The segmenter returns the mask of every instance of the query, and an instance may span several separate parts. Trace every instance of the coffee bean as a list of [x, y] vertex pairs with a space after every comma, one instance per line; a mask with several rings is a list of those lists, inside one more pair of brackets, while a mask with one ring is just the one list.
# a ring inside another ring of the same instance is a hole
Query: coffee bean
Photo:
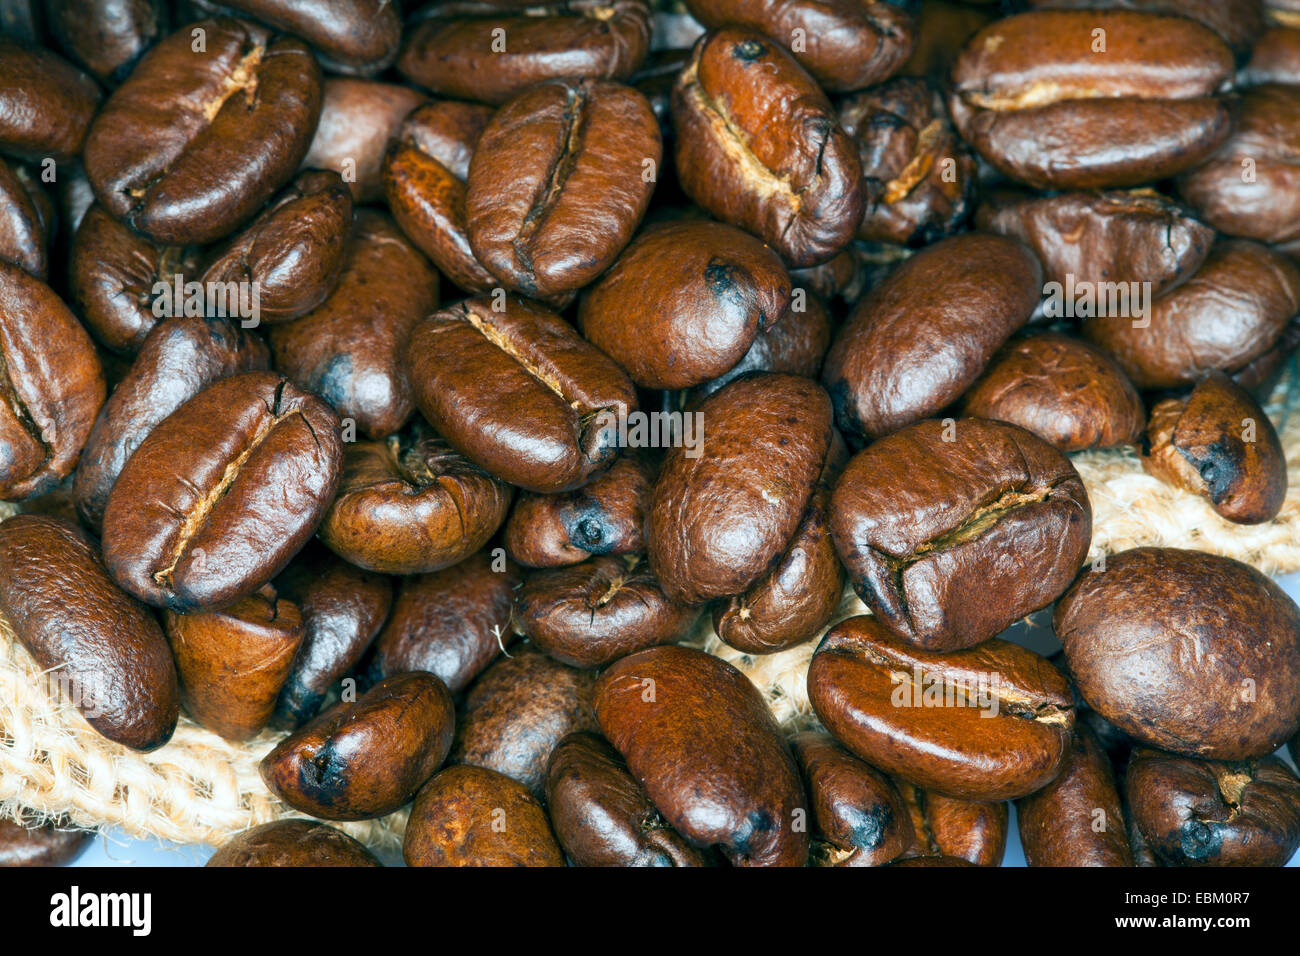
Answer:
[[1267, 28], [1261, 35], [1253, 50], [1249, 61], [1238, 74], [1238, 83], [1243, 86], [1258, 86], [1266, 84], [1300, 85], [1300, 29], [1280, 25]]
[[[381, 167], [385, 152], [406, 117], [424, 101], [423, 94], [400, 85], [331, 75], [324, 80], [322, 109], [316, 131], [303, 163], [305, 168], [330, 169], [340, 173], [351, 192], [354, 203], [376, 202], [384, 198]], [[394, 215], [400, 217], [394, 207]]]
[[4, 818], [0, 823], [0, 868], [17, 867], [50, 867], [70, 864], [88, 848], [94, 831], [77, 829], [51, 822], [33, 826], [24, 825]]
[[1264, 25], [1262, 4], [1253, 0], [1224, 0], [1211, 4], [1202, 3], [1197, 0], [1027, 0], [1027, 6], [1032, 9], [1126, 9], [1186, 17], [1197, 21], [1212, 30], [1239, 56], [1249, 51]]
[[1006, 801], [986, 802], [965, 800], [923, 790], [901, 779], [895, 779], [894, 783], [910, 815], [915, 839], [903, 856], [911, 858], [957, 858], [974, 865], [995, 867], [1002, 865], [1008, 834], [1008, 805]]
[[53, 225], [53, 208], [38, 184], [22, 171], [22, 167], [9, 164], [0, 158], [0, 260], [16, 265], [43, 282], [48, 279], [48, 244]]
[[304, 820], [293, 819], [275, 821], [243, 831], [227, 841], [208, 860], [205, 866], [215, 868], [246, 867], [376, 867], [383, 866], [364, 846], [341, 831], [321, 823]]
[[67, 55], [82, 65], [102, 83], [112, 87], [125, 79], [141, 56], [167, 32], [171, 18], [170, 5], [161, 0], [46, 0], [48, 27], [53, 38]]
[[18, 159], [39, 163], [48, 159], [58, 163], [67, 162], [81, 153], [93, 117], [100, 104], [101, 94], [93, 79], [54, 53], [41, 49], [28, 49], [6, 37], [0, 37], [0, 152]]

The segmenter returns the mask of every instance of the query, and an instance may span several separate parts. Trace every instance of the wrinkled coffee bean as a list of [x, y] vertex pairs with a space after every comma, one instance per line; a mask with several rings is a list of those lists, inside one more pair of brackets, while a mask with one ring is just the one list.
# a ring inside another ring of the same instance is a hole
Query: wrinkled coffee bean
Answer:
[[54, 53], [41, 49], [27, 49], [5, 37], [0, 37], [0, 153], [36, 163], [49, 159], [57, 163], [67, 162], [81, 153], [93, 117], [100, 104], [101, 94], [94, 80]]
[[251, 867], [378, 867], [383, 865], [364, 846], [340, 830], [314, 821], [291, 819], [272, 822], [243, 831], [226, 842], [210, 858], [204, 866], [214, 868]]
[[87, 849], [93, 835], [93, 831], [60, 826], [55, 823], [47, 823], [35, 826], [27, 826], [8, 819], [0, 820], [0, 868], [17, 867], [49, 867], [66, 865], [72, 862]]
[[424, 96], [417, 91], [395, 84], [333, 76], [325, 78], [321, 113], [314, 137], [303, 161], [304, 168], [330, 169], [340, 173], [351, 192], [354, 203], [376, 202], [384, 198], [381, 167], [385, 152], [405, 118], [425, 100]]
[[974, 865], [993, 867], [1000, 866], [1004, 857], [1009, 827], [1008, 803], [1004, 801], [984, 802], [959, 799], [923, 790], [901, 779], [894, 779], [894, 783], [910, 815], [916, 839], [903, 855], [908, 858], [957, 858]]
[[46, 0], [49, 30], [61, 49], [107, 86], [113, 86], [125, 79], [144, 52], [167, 32], [170, 21], [170, 5], [163, 0]]

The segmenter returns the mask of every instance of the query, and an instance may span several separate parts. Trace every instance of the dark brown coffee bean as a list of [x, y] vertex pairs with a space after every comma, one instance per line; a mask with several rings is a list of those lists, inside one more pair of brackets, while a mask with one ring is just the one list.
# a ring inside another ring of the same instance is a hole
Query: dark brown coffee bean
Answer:
[[819, 719], [836, 739], [861, 759], [922, 788], [948, 796], [983, 802], [1018, 798], [1040, 789], [1057, 776], [1066, 761], [1075, 716], [1068, 681], [1042, 657], [1020, 646], [996, 639], [970, 649], [940, 655], [914, 648], [886, 630], [876, 618], [860, 616], [839, 623], [825, 636], [808, 670], [808, 697]]
[[271, 372], [249, 372], [222, 380], [206, 388], [153, 429], [124, 466], [105, 507], [103, 537], [105, 561], [116, 580], [142, 600], [180, 612], [226, 605], [253, 592], [278, 574], [314, 532], [335, 492], [342, 458], [338, 417], [321, 401]]
[[341, 560], [319, 545], [309, 545], [274, 582], [279, 595], [299, 608], [303, 623], [303, 640], [277, 698], [275, 710], [276, 723], [293, 728], [315, 716], [333, 686], [353, 669], [383, 626], [393, 601], [392, 585], [388, 578], [364, 571]]
[[67, 865], [73, 861], [87, 849], [94, 831], [64, 827], [54, 823], [29, 826], [7, 819], [0, 819], [0, 868], [19, 867], [49, 867]]
[[38, 48], [28, 49], [5, 37], [0, 37], [0, 153], [36, 163], [51, 159], [57, 163], [65, 163], [80, 154], [101, 97], [99, 89], [94, 80], [54, 53]]
[[1153, 406], [1142, 461], [1144, 469], [1167, 483], [1208, 498], [1220, 515], [1239, 524], [1256, 524], [1271, 520], [1280, 511], [1287, 491], [1286, 457], [1273, 424], [1251, 395], [1220, 372], [1210, 372], [1185, 399], [1170, 398]]
[[1258, 0], [1221, 0], [1209, 4], [1195, 0], [1028, 0], [1027, 6], [1031, 8], [1068, 9], [1119, 9], [1186, 17], [1196, 20], [1216, 33], [1239, 56], [1248, 53], [1264, 25], [1262, 3]]
[[797, 766], [761, 693], [740, 671], [725, 662], [700, 651], [678, 646], [655, 647], [621, 659], [603, 672], [596, 686], [595, 707], [602, 732], [619, 752], [669, 824], [699, 847], [717, 846], [734, 866], [803, 866], [808, 860], [810, 839], [805, 826], [796, 825], [796, 811], [809, 807]]
[[958, 398], [980, 375], [997, 349], [1029, 319], [1042, 291], [1042, 271], [1034, 255], [1018, 241], [984, 234], [967, 234], [940, 241], [904, 261], [860, 303], [838, 332], [825, 361], [821, 378], [834, 401], [838, 425], [846, 432], [868, 438], [877, 438], [941, 411]]
[[856, 592], [885, 626], [908, 643], [929, 651], [951, 651], [976, 645], [1061, 596], [1086, 559], [1091, 539], [1091, 505], [1080, 477], [1067, 457], [1020, 427], [978, 418], [953, 421], [925, 420], [873, 444], [850, 461], [836, 485], [831, 504], [831, 532]]
[[900, 70], [901, 75], [927, 78], [942, 88], [949, 88], [952, 67], [962, 49], [971, 36], [995, 19], [997, 8], [989, 5], [976, 6], [957, 0], [925, 0], [916, 12], [916, 36], [911, 55]]
[[1076, 685], [1090, 706], [1113, 724], [1143, 743], [1184, 754], [1218, 760], [1248, 759], [1269, 754], [1293, 734], [1300, 721], [1300, 608], [1272, 581], [1253, 568], [1225, 557], [1179, 549], [1137, 548], [1108, 558], [1105, 567], [1083, 572], [1058, 604], [1053, 621]]
[[630, 240], [647, 207], [663, 155], [657, 123], [645, 97], [632, 88], [602, 81], [553, 82], [533, 87], [507, 103], [492, 117], [477, 143], [470, 164], [465, 197], [466, 221], [471, 248], [480, 262], [512, 290], [534, 298], [550, 298], [585, 286], [607, 269]]
[[161, 0], [45, 0], [50, 33], [61, 49], [74, 60], [81, 64], [103, 83], [112, 86], [124, 80], [144, 52], [167, 32], [170, 20], [170, 5]]
[[[117, 218], [157, 242], [169, 244], [203, 243], [220, 239], [251, 218], [294, 173], [309, 148], [321, 107], [321, 73], [307, 45], [294, 37], [273, 38], [263, 27], [237, 19], [205, 20], [172, 34], [151, 49], [99, 112], [86, 140], [85, 167], [99, 201]], [[203, 31], [206, 46], [201, 53], [192, 51], [194, 29]]]
[[149, 610], [122, 591], [107, 574], [94, 542], [69, 520], [37, 515], [16, 515], [0, 524], [0, 609], [19, 640], [43, 670], [56, 673], [59, 686], [100, 734], [113, 741], [143, 752], [159, 748], [171, 738], [177, 722], [179, 704], [176, 669], [161, 628]]
[[480, 767], [451, 766], [436, 775], [420, 792], [412, 808], [403, 843], [403, 858], [408, 866], [562, 867], [566, 863], [540, 802], [526, 787], [499, 773]]
[[1105, 352], [1083, 341], [1050, 332], [1012, 340], [998, 353], [962, 400], [962, 415], [1010, 422], [1026, 429], [1063, 452], [1123, 446], [1135, 443], [1142, 433], [1146, 415], [1138, 393], [1118, 365]]
[[183, 699], [188, 713], [201, 725], [228, 740], [241, 741], [254, 737], [269, 722], [276, 702], [304, 636], [302, 614], [295, 604], [278, 596], [273, 586], [267, 585], [256, 593], [219, 610], [180, 615], [164, 610], [163, 621], [179, 671]]
[[597, 734], [584, 732], [567, 735], [554, 750], [547, 770], [546, 801], [553, 829], [569, 860], [576, 866], [693, 867], [713, 865], [709, 853], [693, 846], [666, 822], [616, 750]]
[[451, 445], [494, 476], [531, 491], [553, 494], [580, 486], [615, 456], [616, 433], [609, 425], [636, 408], [635, 388], [621, 369], [577, 334], [573, 327], [552, 312], [521, 299], [498, 297], [475, 297], [449, 307], [416, 326], [407, 349], [410, 379], [420, 412]]
[[[861, 291], [863, 275], [856, 255], [851, 247], [842, 251], [827, 262], [814, 266], [789, 270], [793, 287], [802, 288], [822, 299], [842, 298], [846, 301], [855, 301]], [[800, 310], [791, 308], [796, 312]]]
[[1043, 789], [1020, 800], [1017, 805], [1019, 833], [1027, 864], [1032, 867], [1089, 866], [1094, 867], [1124, 867], [1133, 865], [1124, 818], [1109, 759], [1092, 732], [1080, 724], [1076, 724], [1069, 757], [1060, 776]]
[[469, 688], [459, 720], [457, 736], [450, 762], [489, 768], [518, 781], [540, 796], [543, 791], [547, 763], [556, 744], [569, 733], [597, 729], [592, 703], [595, 673], [570, 667], [541, 654], [537, 649], [527, 645], [496, 662]]
[[1004, 175], [1038, 188], [1082, 189], [1131, 186], [1166, 178], [1198, 165], [1223, 143], [1232, 128], [1228, 107], [1216, 94], [1225, 89], [1233, 74], [1233, 53], [1211, 30], [1189, 19], [1122, 10], [1054, 10], [1029, 12], [996, 21], [970, 39], [954, 67], [950, 109], [960, 135]]
[[46, 281], [48, 277], [48, 244], [53, 225], [52, 208], [38, 185], [22, 172], [22, 168], [0, 159], [0, 260], [17, 265], [38, 279]]
[[703, 383], [726, 373], [746, 355], [757, 335], [770, 329], [788, 310], [791, 294], [790, 279], [778, 255], [758, 240], [730, 226], [705, 220], [688, 220], [651, 226], [632, 244], [582, 300], [578, 325], [587, 339], [621, 365], [640, 387], [678, 390]]
[[1147, 844], [1167, 866], [1284, 866], [1300, 846], [1300, 780], [1280, 758], [1272, 757], [1237, 763], [1198, 760], [1141, 749], [1130, 763], [1126, 773], [1126, 789], [1135, 824]]
[[934, 867], [963, 867], [976, 865], [962, 858], [946, 856], [920, 856], [896, 860], [886, 865], [892, 867], [923, 867], [927, 868]]
[[385, 152], [407, 115], [424, 101], [424, 95], [401, 85], [343, 77], [332, 76], [325, 79], [322, 110], [315, 134], [303, 163], [306, 168], [331, 169], [339, 173], [348, 185], [355, 203], [375, 202], [385, 198], [381, 178], [381, 166]]
[[812, 817], [816, 826], [812, 854], [814, 865], [856, 867], [879, 866], [901, 855], [914, 841], [911, 819], [899, 793], [887, 777], [841, 748], [828, 733], [808, 731], [796, 735], [790, 740], [793, 752], [803, 772], [812, 806]]
[[106, 382], [93, 342], [71, 312], [49, 287], [17, 266], [0, 261], [0, 423], [0, 500], [19, 500], [50, 492], [72, 472], [105, 398]]
[[1004, 801], [984, 802], [965, 800], [923, 790], [901, 779], [895, 779], [894, 783], [910, 815], [915, 836], [914, 842], [904, 853], [905, 857], [928, 858], [958, 858], [974, 865], [996, 867], [1002, 864], [1009, 828], [1008, 803]]
[[454, 710], [451, 696], [443, 682], [430, 673], [409, 673], [393, 677], [374, 686], [353, 703], [341, 703], [319, 715], [272, 750], [261, 762], [261, 776], [271, 792], [296, 810], [329, 820], [360, 820], [385, 816], [407, 803], [442, 764], [450, 748], [454, 729]]
[[262, 341], [225, 319], [183, 317], [164, 320], [149, 333], [124, 378], [116, 386], [95, 421], [76, 470], [73, 488], [79, 516], [89, 528], [99, 530], [110, 492], [127, 461], [153, 429], [179, 407], [214, 382], [231, 375], [270, 367], [270, 353]]
[[291, 819], [272, 822], [243, 831], [223, 844], [204, 866], [215, 868], [248, 867], [378, 867], [383, 865], [364, 846], [340, 830], [314, 821]]
[[1253, 49], [1249, 63], [1238, 73], [1238, 83], [1242, 86], [1258, 86], [1266, 84], [1300, 85], [1300, 29], [1278, 25], [1270, 27], [1264, 31]]
[[410, 30], [397, 66], [404, 77], [445, 97], [501, 104], [533, 85], [560, 78], [625, 79], [641, 64], [649, 48], [651, 11], [649, 0], [547, 0], [524, 9], [515, 3], [490, 0], [450, 0], [427, 7]]
[[673, 93], [672, 110], [677, 137], [675, 161], [679, 179], [686, 193], [715, 217], [759, 236], [793, 266], [815, 265], [833, 257], [850, 242], [862, 218], [864, 200], [861, 168], [855, 144], [841, 127], [832, 106], [813, 80], [783, 48], [754, 30], [728, 26], [705, 35], [694, 48], [690, 62], [678, 77]]
[[433, 573], [402, 578], [388, 622], [377, 639], [371, 673], [380, 678], [407, 671], [429, 671], [442, 679], [453, 693], [459, 693], [515, 639], [511, 624], [511, 609], [519, 579], [518, 569], [508, 563], [498, 571], [495, 558], [482, 551], [448, 568]]

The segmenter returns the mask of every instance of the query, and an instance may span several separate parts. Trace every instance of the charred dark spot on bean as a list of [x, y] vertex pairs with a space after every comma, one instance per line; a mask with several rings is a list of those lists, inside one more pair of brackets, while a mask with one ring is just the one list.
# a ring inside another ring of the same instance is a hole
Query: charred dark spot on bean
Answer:
[[747, 855], [755, 843], [757, 838], [776, 829], [776, 825], [769, 812], [765, 810], [754, 810], [749, 813], [741, 825], [733, 834], [730, 847], [734, 851], [743, 855]]
[[347, 354], [339, 354], [332, 357], [314, 383], [314, 390], [328, 402], [337, 406], [348, 400], [352, 375], [352, 357]]
[[883, 843], [894, 820], [893, 812], [888, 804], [878, 804], [865, 809], [854, 807], [849, 809], [846, 814], [849, 823], [851, 840], [854, 846], [870, 849], [874, 849]]
[[733, 46], [733, 55], [738, 59], [748, 62], [752, 62], [761, 59], [766, 53], [766, 47], [760, 42], [753, 40], [745, 40]]
[[1222, 438], [1208, 447], [1204, 456], [1198, 459], [1184, 452], [1185, 457], [1196, 467], [1202, 479], [1206, 484], [1212, 503], [1219, 504], [1228, 493], [1239, 476], [1242, 455], [1234, 442]]
[[301, 791], [315, 802], [325, 806], [333, 806], [336, 800], [342, 796], [347, 787], [346, 773], [348, 768], [347, 761], [337, 752], [331, 742], [326, 742], [313, 757], [302, 762], [298, 774], [298, 780]]
[[1189, 820], [1182, 827], [1180, 833], [1180, 850], [1187, 859], [1197, 861], [1212, 859], [1220, 854], [1222, 847], [1222, 833], [1219, 825], [1197, 820]]

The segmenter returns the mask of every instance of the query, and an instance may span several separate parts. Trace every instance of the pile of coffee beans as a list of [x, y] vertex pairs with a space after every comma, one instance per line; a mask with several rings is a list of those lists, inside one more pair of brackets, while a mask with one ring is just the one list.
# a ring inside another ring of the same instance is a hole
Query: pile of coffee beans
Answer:
[[[167, 746], [182, 713], [223, 739], [265, 743], [264, 784], [300, 818], [254, 828], [221, 847], [212, 866], [377, 865], [372, 853], [331, 824], [409, 812], [403, 854], [408, 865], [998, 866], [1014, 802], [1029, 865], [1282, 865], [1300, 848], [1300, 776], [1279, 752], [1300, 728], [1300, 609], [1269, 577], [1208, 549], [1092, 553], [1093, 506], [1070, 454], [1108, 448], [1215, 509], [1218, 537], [1277, 520], [1288, 487], [1284, 449], [1263, 407], [1300, 341], [1300, 8], [1298, 0], [672, 0], [437, 0], [1, 0], [0, 78], [0, 499], [19, 506], [0, 526], [0, 609], [19, 640], [103, 738], [141, 753]], [[793, 736], [742, 670], [697, 648], [709, 624], [724, 643], [752, 658], [807, 645], [809, 718]], [[80, 842], [54, 823], [41, 830], [0, 823], [0, 864], [64, 860]], [[1051, 659], [998, 635], [1040, 610], [1063, 650]], [[841, 619], [846, 585], [872, 613]]]

